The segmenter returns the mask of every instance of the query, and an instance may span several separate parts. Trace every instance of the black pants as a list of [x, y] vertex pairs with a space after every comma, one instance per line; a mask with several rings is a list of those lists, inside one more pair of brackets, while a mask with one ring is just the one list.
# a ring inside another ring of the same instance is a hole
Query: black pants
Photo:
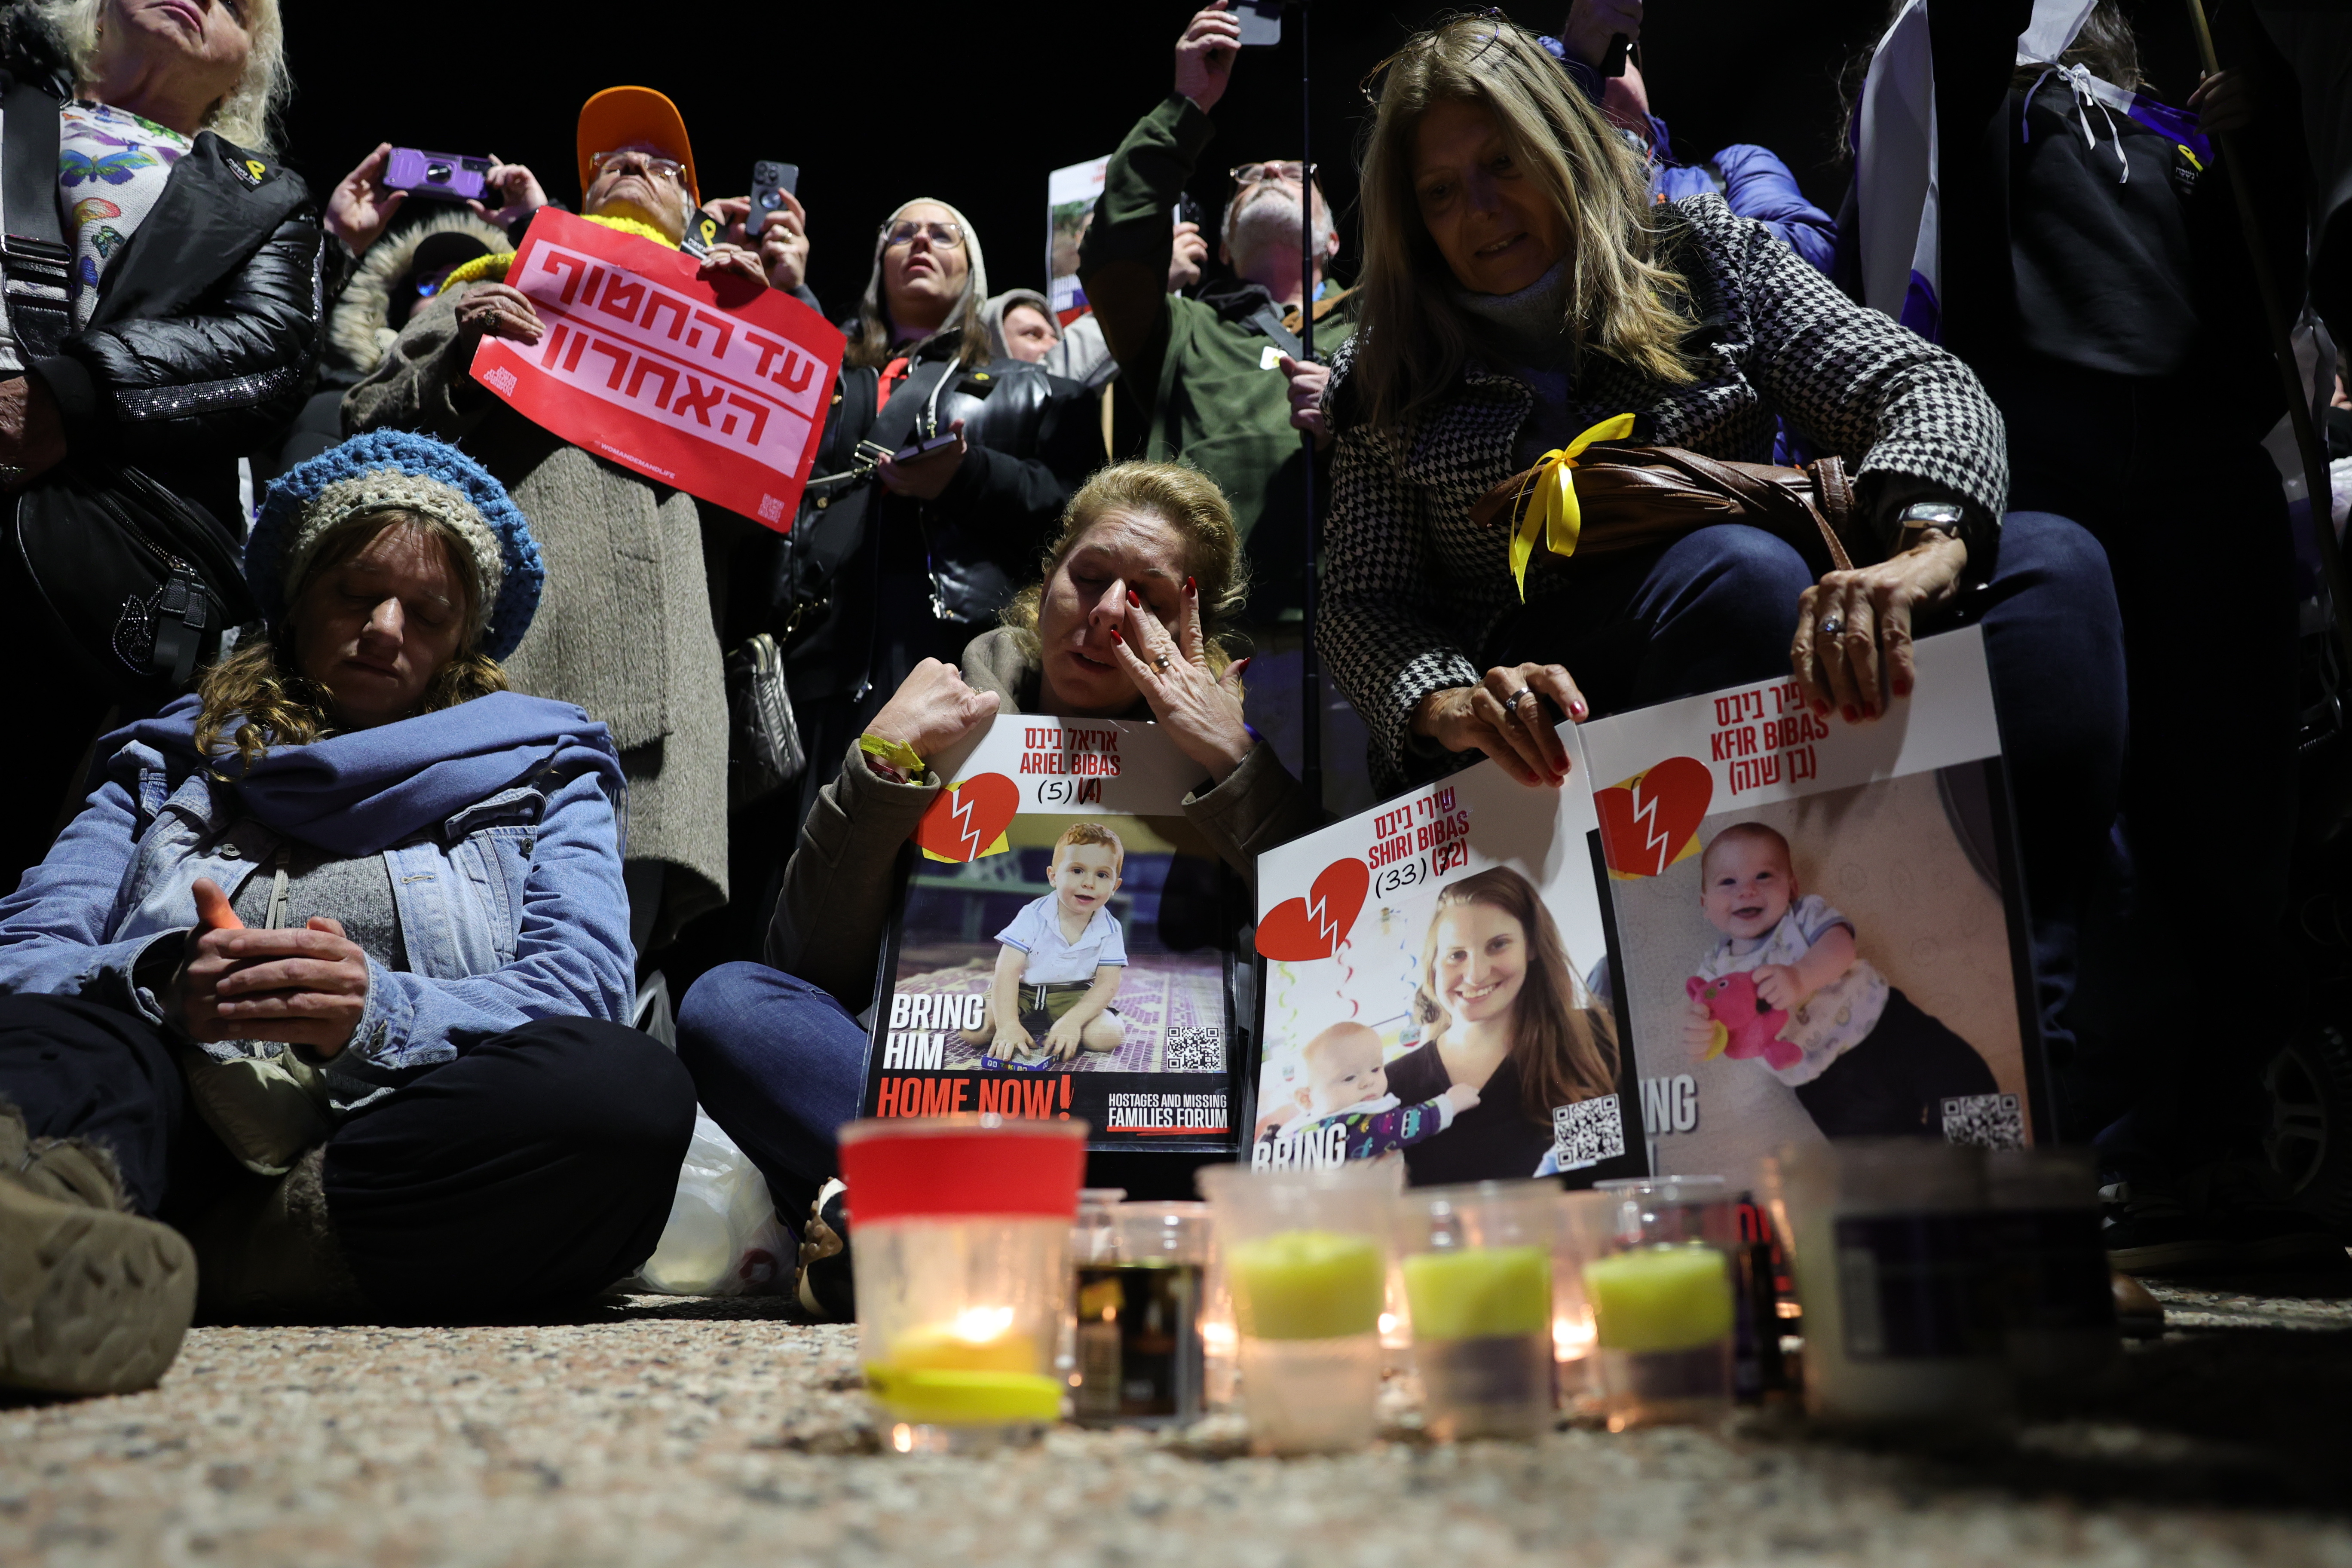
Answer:
[[1897, 989], [1890, 988], [1886, 1008], [1866, 1038], [1833, 1062], [1822, 1075], [1795, 1089], [1796, 1096], [1825, 1137], [1942, 1134], [1940, 1103], [1946, 1097], [1990, 1095], [1999, 1091], [1996, 1079], [1979, 1053], [1941, 1022], [1920, 1009]]
[[[539, 1020], [483, 1042], [344, 1121], [327, 1144], [323, 1187], [340, 1246], [361, 1287], [380, 1309], [415, 1316], [472, 1315], [592, 1293], [631, 1273], [652, 1253], [666, 1223], [695, 1119], [693, 1083], [674, 1056], [640, 1032], [595, 1019]], [[190, 1109], [178, 1068], [157, 1028], [134, 1015], [76, 997], [0, 995], [0, 1095], [20, 1108], [34, 1136], [87, 1137], [114, 1152], [139, 1210], [171, 1222], [189, 1221], [253, 1176], [236, 1164]]]
[[[2040, 362], [1982, 373], [2009, 425], [2012, 506], [2044, 509], [2074, 518], [2105, 547], [2123, 618], [2130, 744], [2123, 777], [2120, 835], [2126, 896], [2101, 901], [2119, 916], [2101, 942], [2114, 952], [2110, 989], [2084, 1020], [2078, 1055], [2057, 1059], [2063, 1124], [2075, 1139], [2095, 1133], [2106, 1168], [2143, 1178], [2255, 1150], [2269, 1110], [2262, 1074], [2292, 1023], [2294, 977], [2280, 963], [2295, 813], [2295, 620], [2292, 538], [2278, 471], [2252, 439], [2213, 434], [2200, 416], [2210, 401], [2190, 380], [2135, 380]], [[2181, 930], [2193, 923], [2196, 973], [2231, 997], [2226, 1028], [2182, 1027]]]

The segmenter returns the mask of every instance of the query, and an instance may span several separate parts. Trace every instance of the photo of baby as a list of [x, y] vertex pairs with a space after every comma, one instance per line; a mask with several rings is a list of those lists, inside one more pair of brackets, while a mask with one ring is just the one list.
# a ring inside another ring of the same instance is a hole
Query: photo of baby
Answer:
[[1453, 1084], [1433, 1097], [1407, 1107], [1388, 1088], [1383, 1042], [1378, 1030], [1360, 1023], [1341, 1023], [1322, 1030], [1300, 1049], [1306, 1078], [1292, 1092], [1297, 1112], [1287, 1121], [1266, 1128], [1259, 1141], [1266, 1143], [1312, 1142], [1322, 1146], [1337, 1141], [1339, 1156], [1347, 1160], [1370, 1159], [1419, 1143], [1451, 1127], [1459, 1114], [1477, 1107], [1478, 1092], [1467, 1085]]
[[1740, 821], [1722, 828], [1706, 841], [1699, 864], [1699, 903], [1717, 938], [1685, 984], [1691, 1000], [1682, 1036], [1692, 1060], [1750, 1059], [1788, 1087], [1824, 1136], [1940, 1134], [1941, 1106], [1948, 1097], [1992, 1095], [1999, 1085], [1979, 1050], [1893, 986], [1861, 952], [1854, 921], [1817, 895], [1802, 892], [1787, 837], [1761, 821]]
[[1126, 850], [1118, 834], [1103, 824], [1081, 821], [1070, 824], [1055, 842], [1045, 875], [1052, 890], [1030, 901], [997, 935], [1000, 949], [981, 1025], [964, 1033], [966, 1043], [981, 1051], [985, 1068], [1070, 1062], [1083, 1050], [1105, 1055], [1118, 1049], [1126, 1035], [1113, 1005], [1128, 962], [1122, 928], [1108, 904], [1120, 885]]

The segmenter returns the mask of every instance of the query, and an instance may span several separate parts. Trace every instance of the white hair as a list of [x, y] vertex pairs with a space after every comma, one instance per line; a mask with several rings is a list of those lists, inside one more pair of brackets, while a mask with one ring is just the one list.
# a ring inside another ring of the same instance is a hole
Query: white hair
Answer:
[[[1295, 251], [1298, 245], [1302, 223], [1297, 200], [1282, 186], [1267, 184], [1250, 186], [1227, 204], [1223, 218], [1221, 237], [1226, 250], [1237, 264], [1244, 252], [1274, 245]], [[1318, 260], [1328, 253], [1337, 236], [1328, 203], [1318, 186], [1312, 188], [1318, 225], [1317, 244]]]
[[[278, 119], [293, 88], [285, 71], [284, 38], [278, 0], [239, 0], [251, 47], [244, 71], [236, 84], [208, 110], [200, 129], [209, 130], [241, 148], [272, 157]], [[32, 0], [32, 8], [53, 33], [76, 73], [78, 89], [91, 82], [98, 57], [100, 15], [108, 0]]]

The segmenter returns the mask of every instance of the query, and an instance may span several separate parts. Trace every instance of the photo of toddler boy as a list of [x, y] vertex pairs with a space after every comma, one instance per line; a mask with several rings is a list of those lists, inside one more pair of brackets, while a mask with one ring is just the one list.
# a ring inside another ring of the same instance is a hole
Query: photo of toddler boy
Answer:
[[1046, 877], [1053, 890], [1027, 903], [996, 938], [1001, 945], [981, 1026], [964, 1036], [969, 1044], [983, 1052], [983, 1067], [1071, 1061], [1083, 1051], [1107, 1053], [1117, 1050], [1126, 1035], [1113, 1005], [1128, 960], [1120, 922], [1109, 912], [1109, 901], [1120, 885], [1125, 849], [1116, 832], [1099, 823], [1076, 822], [1055, 840]]

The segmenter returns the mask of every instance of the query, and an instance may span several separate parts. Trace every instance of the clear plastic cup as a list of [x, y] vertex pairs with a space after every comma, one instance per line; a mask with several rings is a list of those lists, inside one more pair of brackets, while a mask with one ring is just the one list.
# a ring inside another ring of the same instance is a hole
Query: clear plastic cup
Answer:
[[1076, 1284], [1077, 1374], [1074, 1382], [1074, 1416], [1083, 1425], [1153, 1426], [1189, 1424], [1202, 1415], [1204, 1366], [1200, 1319], [1211, 1231], [1209, 1205], [1200, 1203], [1122, 1204], [1110, 1211], [1110, 1246], [1078, 1264]]
[[1059, 1415], [1064, 1385], [1053, 1364], [1070, 1299], [1071, 1242], [1087, 1132], [1086, 1122], [979, 1116], [859, 1121], [841, 1130], [841, 1159], [856, 1247], [860, 1348], [869, 1392], [890, 1422], [888, 1444], [898, 1451], [972, 1452], [1035, 1440]]
[[1414, 1363], [1422, 1380], [1427, 1431], [1441, 1441], [1483, 1436], [1532, 1438], [1549, 1429], [1554, 1419], [1555, 1388], [1551, 1283], [1559, 1222], [1558, 1188], [1554, 1183], [1531, 1180], [1414, 1188], [1397, 1199], [1396, 1237], [1412, 1327]]
[[1720, 1176], [1665, 1176], [1601, 1183], [1590, 1193], [1568, 1194], [1569, 1238], [1594, 1330], [1591, 1400], [1612, 1430], [1654, 1424], [1720, 1422], [1732, 1408], [1738, 1235], [1737, 1215]]
[[1374, 1436], [1381, 1358], [1380, 1326], [1389, 1269], [1390, 1206], [1402, 1173], [1360, 1162], [1332, 1168], [1255, 1172], [1238, 1164], [1202, 1167], [1196, 1177], [1212, 1207], [1238, 1337], [1241, 1380], [1254, 1447], [1264, 1453], [1336, 1451], [1364, 1446]]
[[1788, 1146], [1765, 1163], [1766, 1185], [1775, 1220], [1790, 1249], [1804, 1321], [1804, 1386], [1808, 1413], [1827, 1423], [1859, 1426], [1969, 1424], [1997, 1417], [2009, 1408], [2011, 1386], [2004, 1357], [1997, 1279], [1990, 1268], [1984, 1151], [1921, 1138], [1887, 1138]]
[[2004, 1327], [2004, 1348], [2011, 1369], [2023, 1385], [2066, 1393], [2096, 1384], [2115, 1367], [2121, 1352], [2109, 1267], [2101, 1231], [2096, 1157], [2091, 1150], [2046, 1148], [1994, 1151], [1987, 1159], [1988, 1198], [1993, 1234], [1989, 1249], [1999, 1279]]

